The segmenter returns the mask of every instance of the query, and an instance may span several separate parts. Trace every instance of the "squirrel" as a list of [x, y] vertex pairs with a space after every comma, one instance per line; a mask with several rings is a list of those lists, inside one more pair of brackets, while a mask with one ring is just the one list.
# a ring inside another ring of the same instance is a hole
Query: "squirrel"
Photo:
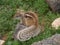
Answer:
[[25, 41], [30, 39], [31, 38], [36, 36], [42, 31], [40, 26], [38, 22], [38, 18], [37, 14], [33, 13], [35, 12], [30, 11], [26, 12], [18, 10], [17, 11], [17, 12], [14, 17], [15, 17], [19, 18], [17, 17], [21, 18], [20, 21], [21, 19], [21, 23], [18, 23], [16, 27], [16, 30], [14, 34], [14, 38], [21, 41]]

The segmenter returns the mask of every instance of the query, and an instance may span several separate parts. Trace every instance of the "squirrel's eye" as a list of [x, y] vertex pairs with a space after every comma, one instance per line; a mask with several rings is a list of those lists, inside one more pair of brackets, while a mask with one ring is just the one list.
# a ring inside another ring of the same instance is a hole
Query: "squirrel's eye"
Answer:
[[29, 16], [25, 16], [25, 18], [27, 18], [31, 19], [31, 17]]
[[30, 18], [31, 20], [32, 16], [28, 14], [27, 14], [25, 14], [25, 18]]
[[28, 16], [25, 16], [25, 18], [28, 18]]

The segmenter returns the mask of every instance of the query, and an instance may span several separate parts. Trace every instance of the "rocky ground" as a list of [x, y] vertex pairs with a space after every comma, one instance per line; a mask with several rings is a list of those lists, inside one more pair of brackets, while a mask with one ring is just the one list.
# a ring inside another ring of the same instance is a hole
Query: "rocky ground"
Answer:
[[31, 45], [60, 45], [60, 34], [56, 34], [51, 37], [47, 39], [42, 40], [42, 41], [35, 42]]

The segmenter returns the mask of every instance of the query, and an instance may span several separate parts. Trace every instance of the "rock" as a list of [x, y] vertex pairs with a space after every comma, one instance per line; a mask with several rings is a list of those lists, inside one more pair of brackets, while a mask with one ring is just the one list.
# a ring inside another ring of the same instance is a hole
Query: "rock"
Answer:
[[51, 8], [54, 12], [60, 12], [60, 0], [46, 0], [47, 3]]
[[60, 45], [60, 34], [56, 34], [51, 37], [43, 40], [41, 41], [35, 42], [31, 45]]
[[58, 18], [54, 20], [51, 25], [53, 26], [51, 27], [55, 27], [53, 28], [58, 29], [60, 25], [60, 18]]
[[4, 40], [0, 40], [0, 45], [3, 45], [5, 41]]

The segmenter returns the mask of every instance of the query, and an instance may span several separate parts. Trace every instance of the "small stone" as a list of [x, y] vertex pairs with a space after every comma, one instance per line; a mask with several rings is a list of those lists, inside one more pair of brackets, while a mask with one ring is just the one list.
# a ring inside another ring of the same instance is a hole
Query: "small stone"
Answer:
[[0, 45], [3, 45], [5, 41], [4, 40], [0, 40]]
[[58, 29], [60, 25], [60, 18], [58, 18], [54, 20], [51, 25], [53, 26], [51, 27], [55, 27], [53, 28]]

